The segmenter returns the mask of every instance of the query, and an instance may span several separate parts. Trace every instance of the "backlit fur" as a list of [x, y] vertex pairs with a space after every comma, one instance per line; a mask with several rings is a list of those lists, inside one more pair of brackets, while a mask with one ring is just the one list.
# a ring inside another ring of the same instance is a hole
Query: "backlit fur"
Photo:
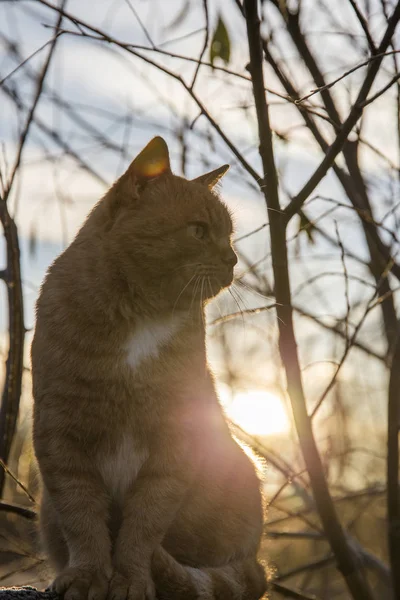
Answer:
[[[225, 206], [203, 181], [186, 181], [167, 170], [151, 181], [141, 182], [129, 168], [93, 210], [73, 242], [49, 269], [37, 305], [37, 323], [32, 349], [34, 405], [34, 444], [43, 482], [40, 525], [43, 542], [57, 575], [52, 587], [70, 600], [143, 600], [157, 596], [158, 600], [203, 600], [258, 599], [265, 591], [264, 573], [256, 558], [262, 530], [262, 509], [259, 483], [252, 463], [232, 438], [216, 396], [213, 380], [207, 367], [203, 313], [204, 301], [231, 283], [235, 256], [231, 247], [232, 222]], [[198, 239], [202, 231], [194, 222], [208, 225], [206, 239]]]

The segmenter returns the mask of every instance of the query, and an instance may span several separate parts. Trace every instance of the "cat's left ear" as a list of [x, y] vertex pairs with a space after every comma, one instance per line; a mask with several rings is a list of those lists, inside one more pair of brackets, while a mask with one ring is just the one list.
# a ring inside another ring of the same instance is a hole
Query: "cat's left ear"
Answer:
[[226, 173], [230, 167], [230, 166], [226, 164], [212, 171], [202, 175], [192, 180], [193, 181], [201, 184], [206, 186], [210, 189], [212, 189]]
[[158, 177], [165, 173], [170, 173], [171, 171], [168, 147], [166, 143], [162, 137], [157, 136], [151, 140], [133, 161], [127, 170], [136, 185], [142, 187], [150, 180]]

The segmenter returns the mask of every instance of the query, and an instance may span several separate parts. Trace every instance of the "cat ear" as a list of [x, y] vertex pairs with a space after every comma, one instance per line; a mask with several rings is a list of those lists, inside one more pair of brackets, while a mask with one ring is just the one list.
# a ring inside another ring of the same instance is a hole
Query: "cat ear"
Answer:
[[133, 179], [136, 185], [142, 186], [150, 180], [158, 177], [167, 172], [171, 172], [168, 148], [164, 139], [158, 136], [152, 139], [133, 161], [127, 171]]
[[202, 175], [196, 178], [192, 181], [205, 185], [211, 190], [225, 174], [230, 167], [230, 166], [226, 164], [212, 171]]

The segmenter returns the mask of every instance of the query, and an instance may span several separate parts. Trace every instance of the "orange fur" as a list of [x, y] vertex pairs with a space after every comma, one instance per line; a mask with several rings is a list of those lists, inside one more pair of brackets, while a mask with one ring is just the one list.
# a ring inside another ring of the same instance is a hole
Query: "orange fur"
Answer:
[[[231, 436], [220, 407], [206, 360], [203, 303], [231, 283], [235, 257], [230, 241], [232, 226], [228, 211], [211, 189], [227, 166], [191, 182], [171, 174], [165, 141], [155, 138], [92, 211], [73, 242], [49, 269], [37, 305], [37, 322], [32, 349], [34, 408], [34, 444], [43, 482], [41, 510], [41, 534], [49, 556], [58, 574], [52, 586], [68, 600], [141, 600], [145, 598], [211, 600], [237, 598], [255, 600], [265, 592], [265, 576], [256, 558], [262, 530], [262, 511], [260, 487], [253, 465]], [[163, 165], [157, 176], [156, 160]]]

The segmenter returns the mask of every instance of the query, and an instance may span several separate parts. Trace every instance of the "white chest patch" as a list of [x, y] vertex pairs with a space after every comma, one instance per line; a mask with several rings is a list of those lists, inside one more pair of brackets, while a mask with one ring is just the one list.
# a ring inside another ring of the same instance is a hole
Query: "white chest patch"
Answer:
[[128, 339], [126, 347], [127, 353], [127, 362], [130, 367], [135, 369], [143, 362], [151, 358], [157, 358], [162, 346], [169, 342], [178, 331], [183, 322], [183, 318], [180, 314], [167, 319], [156, 321], [146, 321], [140, 324], [136, 329], [133, 335]]
[[136, 479], [141, 467], [147, 458], [147, 454], [142, 450], [138, 450], [132, 438], [126, 435], [121, 438], [120, 444], [115, 452], [105, 457], [102, 457], [98, 465], [100, 473], [107, 488], [115, 498], [122, 498], [128, 489]]

